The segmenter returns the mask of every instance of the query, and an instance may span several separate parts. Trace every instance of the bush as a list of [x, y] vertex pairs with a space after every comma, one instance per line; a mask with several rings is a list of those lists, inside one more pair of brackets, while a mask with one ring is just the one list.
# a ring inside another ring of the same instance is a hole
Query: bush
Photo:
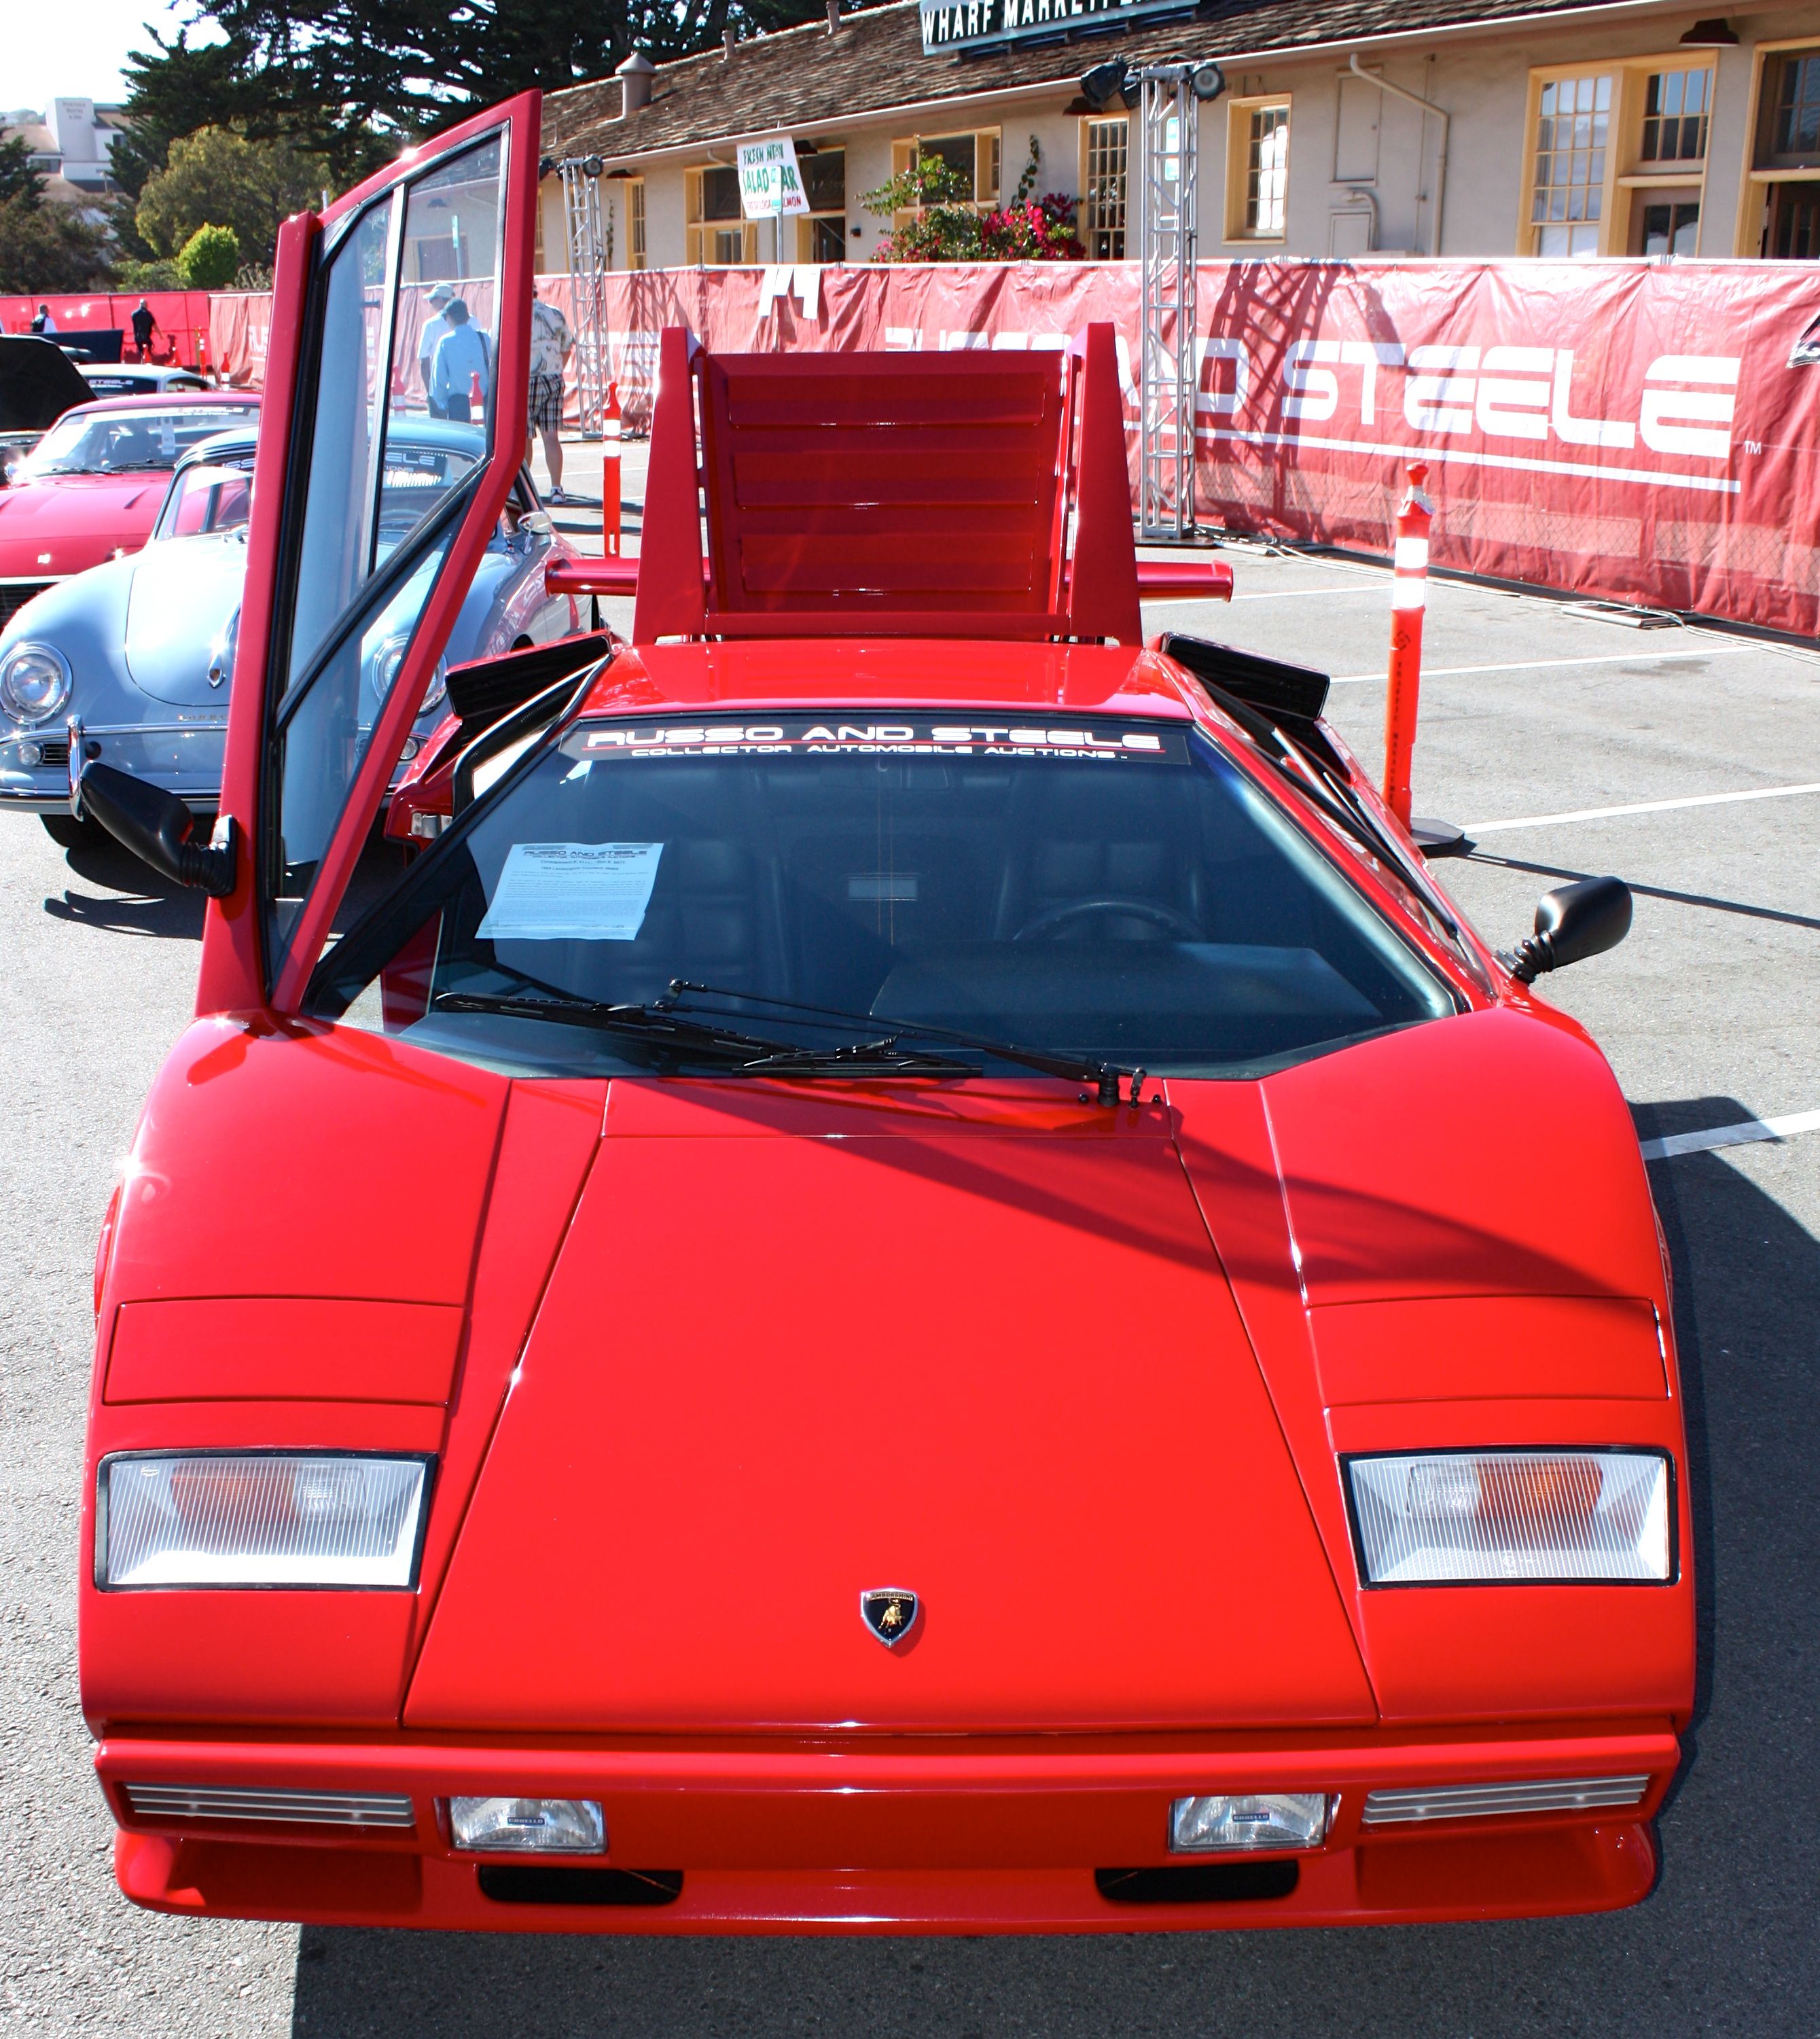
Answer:
[[1040, 148], [1033, 135], [1027, 164], [1010, 204], [980, 215], [969, 202], [973, 190], [967, 177], [938, 158], [929, 156], [859, 199], [866, 210], [888, 218], [900, 212], [916, 212], [878, 245], [874, 260], [888, 262], [1055, 260], [1084, 259], [1086, 250], [1074, 230], [1078, 200], [1061, 192], [1031, 197], [1039, 173]]
[[232, 228], [204, 223], [188, 239], [177, 257], [176, 265], [187, 288], [199, 290], [222, 290], [233, 283], [240, 267], [239, 239]]
[[0, 201], [0, 294], [40, 295], [84, 291], [105, 285], [111, 275], [101, 231], [77, 216], [72, 207], [39, 202], [21, 193]]
[[116, 287], [126, 291], [148, 292], [178, 290], [186, 287], [177, 260], [165, 258], [143, 260], [128, 257], [118, 260], [115, 265]]
[[279, 225], [290, 215], [319, 202], [331, 176], [323, 161], [280, 141], [252, 140], [228, 127], [206, 127], [171, 142], [166, 168], [147, 179], [135, 213], [136, 230], [154, 253], [174, 257], [202, 226], [216, 223], [234, 230], [244, 260], [261, 263], [271, 260]]

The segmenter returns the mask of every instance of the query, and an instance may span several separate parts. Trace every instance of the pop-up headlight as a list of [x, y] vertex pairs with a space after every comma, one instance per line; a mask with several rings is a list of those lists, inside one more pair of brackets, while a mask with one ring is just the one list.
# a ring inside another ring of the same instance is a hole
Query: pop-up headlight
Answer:
[[104, 1587], [408, 1588], [415, 1581], [430, 1460], [358, 1454], [191, 1452], [122, 1455], [103, 1461], [99, 1476], [96, 1543], [96, 1583]]
[[1364, 1582], [1373, 1586], [1443, 1582], [1668, 1581], [1673, 1576], [1671, 1491], [1667, 1456], [1658, 1452], [1559, 1449], [1358, 1456], [1346, 1460]]

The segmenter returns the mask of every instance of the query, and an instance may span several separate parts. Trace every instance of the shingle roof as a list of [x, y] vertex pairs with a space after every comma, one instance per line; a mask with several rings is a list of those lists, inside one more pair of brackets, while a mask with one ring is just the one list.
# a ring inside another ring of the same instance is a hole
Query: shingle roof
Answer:
[[1600, 0], [1213, 0], [1192, 20], [1033, 45], [1026, 42], [984, 55], [923, 54], [917, 0], [899, 0], [844, 16], [833, 36], [822, 21], [740, 42], [730, 61], [719, 49], [658, 66], [650, 104], [620, 120], [621, 88], [616, 78], [591, 82], [548, 95], [544, 105], [544, 150], [549, 155], [596, 154], [613, 161], [653, 151], [822, 122], [859, 119], [892, 108], [1042, 84], [1069, 88], [1089, 65], [1116, 52], [1133, 60], [1287, 55], [1391, 35], [1495, 25], [1516, 18], [1591, 11]]

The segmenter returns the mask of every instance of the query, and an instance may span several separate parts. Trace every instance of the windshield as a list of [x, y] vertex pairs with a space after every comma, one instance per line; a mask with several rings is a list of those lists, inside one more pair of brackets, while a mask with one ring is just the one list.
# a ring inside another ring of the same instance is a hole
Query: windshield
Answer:
[[154, 536], [157, 540], [245, 530], [250, 510], [252, 473], [249, 468], [200, 463], [182, 470], [176, 477], [161, 511]]
[[[602, 1073], [688, 1065], [687, 1044], [562, 1015], [454, 1009], [453, 1001], [560, 1000], [651, 1008], [684, 980], [678, 1008], [764, 1037], [830, 1050], [892, 1035], [912, 1049], [938, 1042], [919, 1027], [1170, 1074], [1246, 1075], [1456, 1009], [1446, 984], [1299, 829], [1203, 735], [1180, 723], [1055, 723], [1036, 729], [859, 713], [691, 725], [584, 722], [505, 778], [320, 967], [313, 1008], [510, 1070]], [[995, 1066], [984, 1050], [958, 1057], [963, 1066]]]
[[96, 473], [173, 469], [185, 452], [208, 437], [258, 419], [257, 406], [193, 405], [70, 413], [52, 425], [13, 474], [16, 484], [59, 474]]

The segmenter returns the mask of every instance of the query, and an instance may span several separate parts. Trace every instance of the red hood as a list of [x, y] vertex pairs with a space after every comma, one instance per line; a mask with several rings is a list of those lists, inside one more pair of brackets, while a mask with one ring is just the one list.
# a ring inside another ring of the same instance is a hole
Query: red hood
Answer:
[[61, 577], [81, 571], [108, 559], [118, 548], [136, 551], [148, 538], [170, 480], [169, 471], [151, 471], [114, 476], [72, 475], [0, 489], [0, 579]]
[[[460, 1728], [1215, 1726], [1468, 1717], [1477, 1711], [1663, 1711], [1685, 1702], [1686, 1578], [1669, 1594], [1453, 1589], [1440, 1600], [1357, 1589], [1337, 1452], [1594, 1434], [1679, 1446], [1678, 1408], [1663, 1395], [1654, 1313], [1667, 1314], [1647, 1187], [1622, 1098], [1597, 1050], [1565, 1022], [1494, 1010], [1412, 1030], [1252, 1083], [1170, 1082], [1167, 1109], [1102, 1111], [1048, 1083], [864, 1088], [637, 1080], [604, 1084], [518, 1083], [352, 1030], [192, 1028], [154, 1089], [124, 1187], [106, 1305], [188, 1297], [356, 1297], [469, 1313], [454, 1404], [413, 1417], [400, 1354], [373, 1348], [357, 1406], [242, 1401], [229, 1442], [356, 1441], [441, 1450], [420, 1597], [313, 1614], [285, 1596], [206, 1595], [190, 1657], [217, 1718], [395, 1718], [404, 1666], [409, 1725]], [[84, 1593], [85, 1684], [93, 1712], [144, 1714], [157, 1598]], [[859, 1593], [909, 1587], [926, 1609], [912, 1642], [888, 1654], [861, 1625]], [[107, 1418], [92, 1450], [161, 1439], [156, 1406]], [[1560, 1638], [1579, 1621], [1617, 1638], [1566, 1675]], [[268, 1376], [250, 1351], [239, 1394], [257, 1398]], [[301, 1684], [296, 1643], [304, 1628], [322, 1647]], [[218, 1369], [163, 1393], [213, 1397]]]
[[[601, 1145], [469, 1509], [405, 1709], [411, 1726], [576, 1730], [673, 1726], [1009, 1729], [1370, 1721], [1374, 1711], [1330, 1570], [1161, 1108], [1113, 1114], [1045, 1085], [933, 1097], [798, 1102], [741, 1084], [615, 1084]], [[908, 1587], [924, 1610], [906, 1646], [887, 1653], [861, 1621], [862, 1591]]]

